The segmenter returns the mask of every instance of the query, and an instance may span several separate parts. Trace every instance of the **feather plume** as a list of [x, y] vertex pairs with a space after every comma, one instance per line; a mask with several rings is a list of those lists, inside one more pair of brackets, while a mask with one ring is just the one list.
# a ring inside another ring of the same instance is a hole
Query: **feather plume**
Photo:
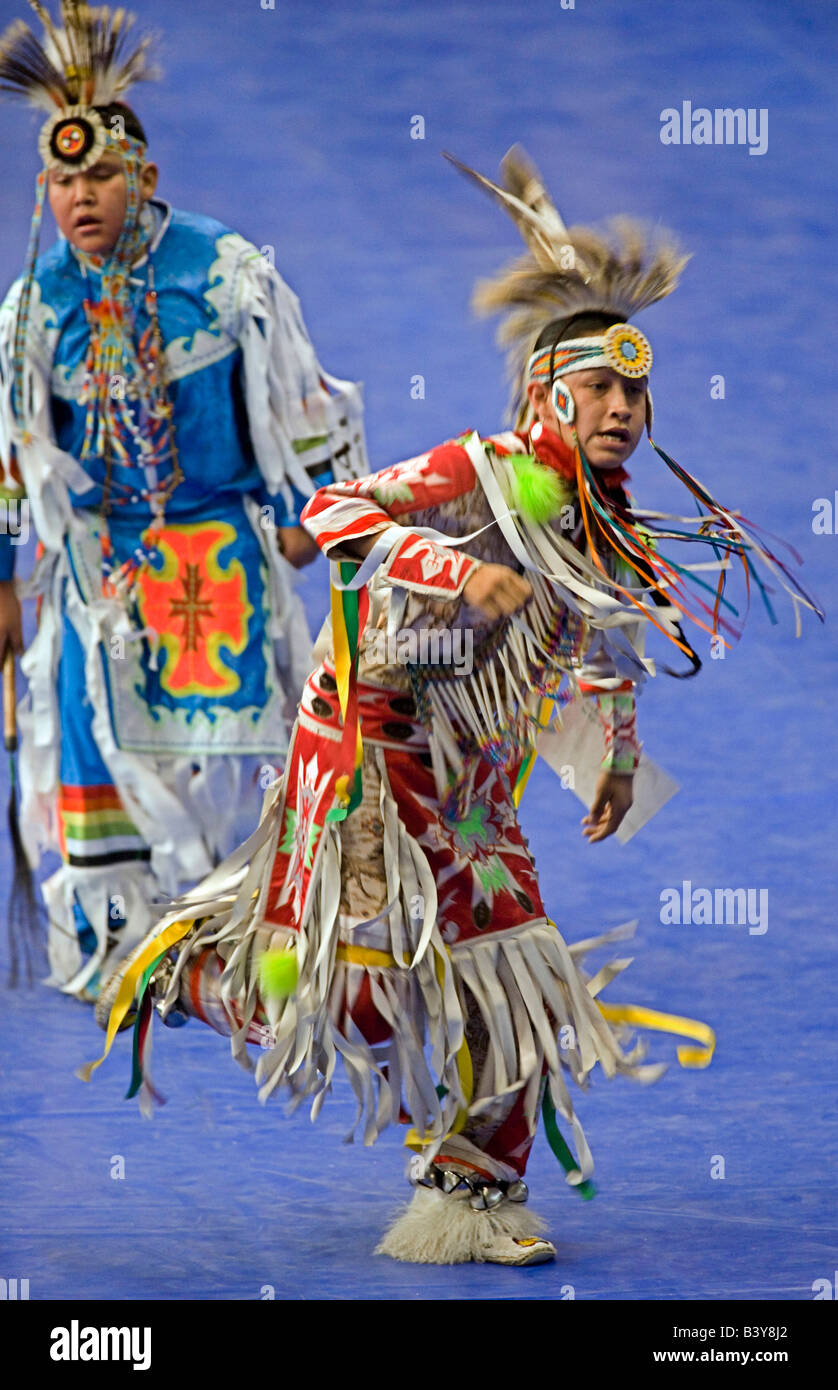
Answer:
[[159, 76], [149, 57], [154, 38], [145, 34], [132, 43], [130, 36], [135, 17], [121, 8], [88, 5], [87, 0], [61, 0], [61, 28], [55, 23], [41, 0], [28, 0], [45, 29], [41, 41], [21, 19], [12, 23], [0, 38], [0, 89], [14, 94], [47, 111], [78, 106], [105, 106], [120, 100], [135, 83]]
[[42, 46], [26, 24], [18, 20], [12, 23], [0, 39], [0, 89], [24, 97], [33, 104], [51, 112], [66, 105], [65, 83], [63, 67], [56, 67], [47, 56]]
[[534, 165], [519, 146], [509, 150], [501, 165], [505, 188], [446, 155], [453, 164], [491, 194], [513, 218], [528, 249], [526, 254], [474, 288], [473, 304], [478, 314], [504, 316], [498, 332], [498, 342], [506, 349], [508, 370], [513, 387], [512, 412], [519, 421], [526, 402], [527, 366], [538, 337], [550, 320], [596, 310], [613, 312], [625, 319], [669, 294], [676, 286], [689, 256], [682, 254], [673, 237], [662, 229], [656, 236], [639, 223], [623, 217], [613, 219], [602, 233], [585, 226], [566, 227]]

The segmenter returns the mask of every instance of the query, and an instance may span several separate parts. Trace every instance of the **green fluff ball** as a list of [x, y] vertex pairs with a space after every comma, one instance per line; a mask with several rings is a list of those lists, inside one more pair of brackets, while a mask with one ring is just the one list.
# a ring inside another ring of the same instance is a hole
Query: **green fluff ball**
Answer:
[[538, 524], [546, 524], [558, 514], [563, 503], [565, 491], [556, 472], [528, 456], [523, 456], [515, 461], [511, 492], [514, 508], [526, 519]]
[[296, 951], [292, 950], [268, 950], [262, 957], [260, 963], [260, 982], [263, 998], [285, 998], [293, 994], [297, 986], [299, 975]]

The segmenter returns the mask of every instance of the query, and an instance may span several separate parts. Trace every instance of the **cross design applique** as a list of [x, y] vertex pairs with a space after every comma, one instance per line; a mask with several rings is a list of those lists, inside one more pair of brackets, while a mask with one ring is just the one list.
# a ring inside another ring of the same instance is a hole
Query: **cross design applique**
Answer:
[[184, 651], [198, 651], [198, 638], [203, 638], [204, 634], [201, 625], [201, 617], [211, 618], [213, 614], [212, 602], [207, 599], [201, 599], [201, 591], [204, 585], [204, 578], [201, 574], [199, 565], [187, 563], [185, 576], [180, 579], [184, 591], [183, 598], [170, 599], [170, 611], [173, 617], [183, 618]]
[[229, 659], [242, 654], [248, 643], [249, 621], [255, 611], [248, 599], [246, 571], [241, 561], [233, 556], [222, 567], [217, 556], [237, 539], [234, 527], [225, 521], [204, 523], [165, 527], [154, 534], [155, 545], [164, 560], [159, 570], [143, 569], [139, 576], [142, 616], [145, 625], [156, 632], [167, 657], [160, 676], [162, 687], [177, 698], [194, 695], [218, 697], [235, 693], [241, 687], [241, 678]]

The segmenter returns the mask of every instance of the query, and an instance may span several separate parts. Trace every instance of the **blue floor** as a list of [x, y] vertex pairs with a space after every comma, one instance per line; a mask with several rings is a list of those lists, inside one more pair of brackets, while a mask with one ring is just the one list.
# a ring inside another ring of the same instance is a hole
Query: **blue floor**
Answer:
[[[836, 826], [835, 617], [838, 536], [812, 533], [813, 503], [835, 495], [834, 210], [825, 193], [834, 182], [835, 11], [816, 0], [686, 0], [673, 4], [535, 0], [528, 7], [495, 3], [315, 3], [264, 10], [257, 0], [201, 0], [188, 6], [136, 0], [136, 8], [165, 34], [166, 82], [137, 96], [171, 201], [221, 217], [277, 255], [328, 370], [365, 381], [372, 466], [403, 459], [471, 426], [487, 432], [503, 423], [504, 380], [490, 331], [468, 315], [470, 285], [518, 250], [511, 224], [440, 159], [444, 148], [491, 174], [508, 145], [519, 139], [539, 162], [568, 222], [627, 211], [674, 227], [694, 255], [677, 297], [642, 317], [654, 341], [656, 439], [722, 498], [793, 542], [829, 615], [825, 629], [807, 614], [799, 641], [785, 602], [776, 629], [754, 605], [743, 643], [688, 684], [662, 677], [644, 692], [638, 718], [648, 752], [680, 781], [682, 791], [630, 845], [586, 845], [577, 826], [582, 809], [539, 764], [521, 811], [552, 912], [570, 940], [636, 916], [635, 963], [608, 995], [712, 1022], [718, 1051], [708, 1071], [681, 1070], [670, 1038], [652, 1039], [651, 1052], [674, 1063], [654, 1088], [596, 1079], [578, 1105], [597, 1163], [598, 1198], [587, 1204], [570, 1191], [540, 1135], [528, 1177], [560, 1251], [556, 1265], [520, 1271], [402, 1266], [370, 1254], [384, 1222], [406, 1193], [399, 1132], [369, 1151], [341, 1144], [355, 1107], [341, 1081], [317, 1125], [256, 1103], [253, 1081], [230, 1062], [225, 1041], [199, 1025], [155, 1034], [155, 1077], [169, 1102], [149, 1124], [122, 1097], [129, 1071], [125, 1045], [86, 1087], [73, 1070], [101, 1047], [89, 1008], [42, 989], [2, 994], [2, 1277], [29, 1278], [31, 1298], [202, 1299], [813, 1299], [813, 1285], [836, 1271]], [[0, 280], [9, 283], [23, 262], [36, 161], [32, 122], [12, 106], [3, 111], [4, 228]], [[768, 152], [753, 157], [744, 146], [664, 146], [659, 113], [684, 102], [768, 110]], [[767, 890], [767, 929], [661, 923], [661, 893], [688, 880], [695, 886]], [[636, 496], [654, 508], [678, 499], [651, 450], [643, 445], [629, 465]], [[325, 567], [307, 573], [303, 587], [313, 622], [325, 611]], [[0, 839], [0, 916], [9, 872], [8, 842]], [[710, 377], [724, 376], [725, 399], [710, 399]], [[414, 117], [424, 118], [425, 140], [409, 138]], [[424, 377], [425, 399], [410, 398], [414, 376]], [[2, 0], [3, 20], [24, 6]]]

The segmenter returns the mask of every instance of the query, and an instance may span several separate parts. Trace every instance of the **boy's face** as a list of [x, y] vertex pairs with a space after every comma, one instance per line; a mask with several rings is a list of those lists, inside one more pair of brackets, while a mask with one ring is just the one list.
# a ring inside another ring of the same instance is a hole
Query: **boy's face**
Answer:
[[[127, 203], [127, 187], [122, 162], [118, 154], [106, 151], [95, 165], [85, 172], [73, 173], [51, 170], [48, 177], [48, 192], [49, 202], [59, 230], [74, 247], [90, 254], [106, 256], [113, 251], [123, 226]], [[147, 163], [140, 173], [139, 187], [142, 203], [152, 196], [157, 184], [157, 167]]]
[[573, 427], [584, 453], [591, 466], [605, 469], [621, 465], [630, 457], [640, 440], [645, 426], [648, 378], [628, 379], [608, 367], [597, 367], [572, 373], [564, 380], [572, 392], [575, 408], [574, 425], [569, 426], [559, 421], [554, 408], [550, 391], [542, 383], [529, 383], [528, 392], [536, 417], [560, 436], [569, 447], [573, 447]]

